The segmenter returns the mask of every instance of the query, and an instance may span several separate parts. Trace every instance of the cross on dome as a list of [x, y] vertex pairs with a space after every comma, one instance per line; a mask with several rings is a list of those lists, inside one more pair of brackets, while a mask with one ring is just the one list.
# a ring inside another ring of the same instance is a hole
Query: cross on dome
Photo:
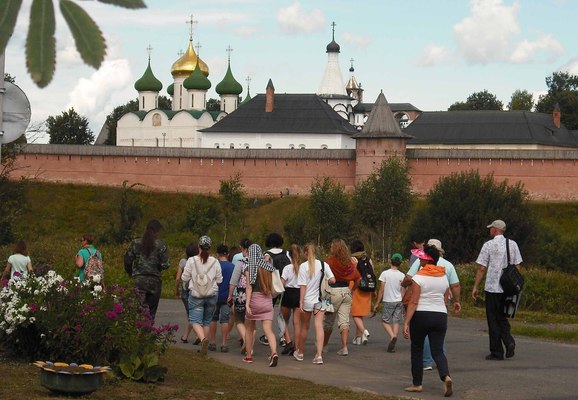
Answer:
[[335, 29], [336, 23], [333, 21], [331, 25], [332, 27], [332, 39], [334, 40]]
[[202, 48], [202, 46], [198, 40], [197, 43], [195, 46], [197, 53], [197, 55], [200, 55], [200, 48]]
[[146, 49], [148, 53], [148, 58], [150, 62], [151, 54], [153, 49], [151, 45], [149, 44]]
[[228, 60], [230, 63], [230, 58], [232, 50], [233, 52], [233, 47], [232, 49], [230, 45], [229, 45], [226, 50], [228, 54]]
[[196, 25], [198, 22], [198, 21], [193, 19], [193, 14], [191, 14], [190, 17], [190, 19], [185, 22], [190, 25], [190, 29], [189, 27], [190, 33], [190, 40], [192, 40], [193, 32], [193, 28], [195, 23]]

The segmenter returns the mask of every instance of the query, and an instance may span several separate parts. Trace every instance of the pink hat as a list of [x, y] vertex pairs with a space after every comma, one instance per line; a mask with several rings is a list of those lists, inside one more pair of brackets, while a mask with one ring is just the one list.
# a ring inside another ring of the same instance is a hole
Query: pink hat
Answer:
[[420, 259], [428, 260], [429, 261], [433, 261], [433, 258], [429, 255], [424, 252], [423, 249], [413, 249], [412, 248], [411, 253]]

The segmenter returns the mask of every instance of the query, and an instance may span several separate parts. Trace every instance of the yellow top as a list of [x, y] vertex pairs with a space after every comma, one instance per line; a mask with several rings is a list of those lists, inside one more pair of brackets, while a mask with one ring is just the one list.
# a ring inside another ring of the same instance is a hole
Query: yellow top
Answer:
[[198, 57], [193, 48], [192, 38], [190, 39], [188, 48], [186, 52], [173, 64], [171, 70], [171, 74], [175, 77], [180, 76], [184, 77], [188, 77], [194, 70], [199, 61], [201, 71], [207, 78], [209, 74], [209, 69], [207, 65], [203, 60]]

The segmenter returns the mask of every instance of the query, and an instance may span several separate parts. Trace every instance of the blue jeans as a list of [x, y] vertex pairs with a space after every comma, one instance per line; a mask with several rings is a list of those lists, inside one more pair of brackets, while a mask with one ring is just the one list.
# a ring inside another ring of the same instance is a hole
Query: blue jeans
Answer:
[[202, 298], [193, 297], [191, 294], [189, 297], [189, 322], [192, 324], [198, 324], [202, 326], [209, 326], [212, 320], [216, 307], [218, 296], [216, 293], [214, 296]]

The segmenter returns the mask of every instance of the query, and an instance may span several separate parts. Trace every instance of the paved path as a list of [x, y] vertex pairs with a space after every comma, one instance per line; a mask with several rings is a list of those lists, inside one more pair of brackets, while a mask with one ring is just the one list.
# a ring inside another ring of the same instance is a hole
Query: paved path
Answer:
[[[446, 346], [451, 374], [454, 381], [454, 398], [483, 400], [518, 399], [549, 399], [553, 400], [578, 399], [578, 345], [563, 344], [517, 336], [516, 357], [503, 361], [487, 361], [483, 358], [488, 352], [488, 340], [485, 321], [450, 318]], [[334, 333], [329, 344], [329, 352], [323, 356], [325, 364], [321, 366], [312, 364], [313, 350], [313, 326], [311, 326], [304, 362], [298, 362], [291, 357], [280, 355], [279, 367], [270, 369], [267, 363], [268, 347], [256, 343], [253, 364], [244, 364], [237, 345], [238, 334], [233, 330], [229, 353], [209, 352], [210, 356], [226, 364], [257, 372], [282, 375], [310, 380], [319, 383], [388, 395], [411, 397], [403, 388], [411, 384], [409, 341], [402, 338], [398, 341], [396, 354], [385, 352], [388, 341], [378, 316], [372, 319], [366, 319], [366, 326], [371, 334], [368, 346], [348, 345], [350, 356], [342, 357], [336, 355], [338, 348], [338, 335]], [[156, 319], [158, 323], [177, 323], [182, 327], [185, 319], [184, 310], [181, 301], [162, 299]], [[419, 394], [414, 394], [412, 398], [429, 399], [443, 399], [442, 384], [435, 370], [424, 372], [424, 391]], [[197, 346], [179, 343], [175, 346], [196, 350]]]

